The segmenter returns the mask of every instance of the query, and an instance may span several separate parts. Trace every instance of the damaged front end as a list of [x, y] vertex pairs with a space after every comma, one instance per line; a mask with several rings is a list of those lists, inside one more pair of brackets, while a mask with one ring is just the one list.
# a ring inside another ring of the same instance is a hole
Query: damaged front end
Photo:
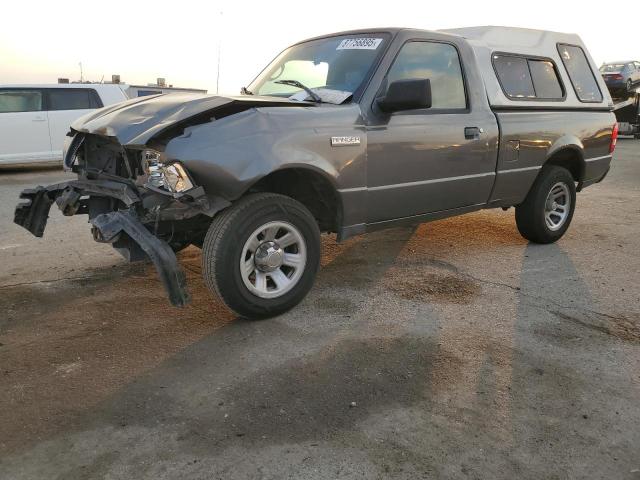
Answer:
[[154, 145], [154, 149], [129, 148], [122, 146], [115, 138], [71, 130], [65, 146], [65, 167], [78, 174], [78, 179], [48, 186], [25, 190], [19, 195], [23, 201], [16, 206], [14, 221], [37, 237], [43, 236], [50, 210], [54, 202], [65, 216], [86, 214], [91, 225], [94, 239], [99, 242], [109, 243], [129, 261], [152, 260], [174, 306], [182, 306], [189, 302], [185, 276], [176, 259], [175, 251], [193, 243], [200, 246], [213, 215], [228, 205], [227, 201], [207, 194], [202, 187], [197, 185], [180, 162], [164, 160], [161, 144]]

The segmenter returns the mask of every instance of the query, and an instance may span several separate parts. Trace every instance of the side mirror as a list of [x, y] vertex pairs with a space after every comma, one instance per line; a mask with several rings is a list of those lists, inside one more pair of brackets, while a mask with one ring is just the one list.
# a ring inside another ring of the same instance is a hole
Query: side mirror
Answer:
[[385, 113], [392, 113], [398, 111], [419, 109], [430, 108], [432, 103], [431, 94], [430, 79], [408, 79], [395, 81], [390, 84], [385, 95], [376, 99], [378, 107]]

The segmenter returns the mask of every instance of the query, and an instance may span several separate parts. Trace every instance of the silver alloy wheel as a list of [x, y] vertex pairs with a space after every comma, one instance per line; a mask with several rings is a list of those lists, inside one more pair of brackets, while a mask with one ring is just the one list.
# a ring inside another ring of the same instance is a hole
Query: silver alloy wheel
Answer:
[[239, 264], [242, 280], [251, 293], [262, 298], [276, 298], [282, 296], [293, 288], [301, 278], [305, 268], [307, 259], [306, 244], [302, 235], [297, 228], [287, 222], [275, 221], [264, 224], [256, 229], [245, 242]]
[[559, 230], [565, 223], [570, 211], [571, 205], [571, 194], [568, 185], [563, 182], [558, 182], [551, 188], [546, 200], [544, 213], [546, 225], [550, 230], [555, 231]]

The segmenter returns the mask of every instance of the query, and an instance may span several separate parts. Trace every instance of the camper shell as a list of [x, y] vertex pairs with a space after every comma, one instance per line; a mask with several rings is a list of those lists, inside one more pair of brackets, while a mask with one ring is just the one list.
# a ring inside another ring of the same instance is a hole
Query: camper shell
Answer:
[[[611, 111], [613, 104], [608, 89], [586, 47], [579, 36], [575, 34], [521, 28], [486, 26], [443, 30], [442, 32], [463, 37], [473, 49], [485, 86], [489, 103], [494, 109], [570, 109]], [[562, 98], [553, 100], [527, 99], [519, 99], [507, 96], [497, 75], [493, 57], [496, 53], [538, 59], [547, 59], [552, 61], [559, 76], [564, 94]], [[601, 95], [601, 100], [582, 101], [578, 98], [575, 87], [567, 72], [560, 54], [562, 45], [578, 46], [584, 53]]]

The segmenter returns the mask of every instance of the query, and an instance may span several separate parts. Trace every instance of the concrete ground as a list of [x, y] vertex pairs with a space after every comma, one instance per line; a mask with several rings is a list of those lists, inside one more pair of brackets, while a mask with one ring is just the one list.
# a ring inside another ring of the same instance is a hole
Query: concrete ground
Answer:
[[336, 245], [332, 237], [324, 238], [323, 268], [310, 295], [298, 308], [278, 318], [257, 322], [238, 320], [207, 292], [200, 278], [200, 251], [192, 247], [180, 254], [195, 302], [181, 310], [169, 306], [151, 265], [125, 263], [108, 246], [93, 243], [85, 217], [65, 218], [53, 211], [44, 239], [37, 239], [10, 222], [19, 190], [64, 179], [58, 170], [0, 174], [0, 479], [219, 479], [468, 478], [497, 479], [640, 478], [640, 141], [620, 139], [611, 172], [604, 182], [580, 193], [572, 227], [558, 245], [529, 245], [517, 232], [512, 211], [487, 211], [419, 226], [376, 233]]

